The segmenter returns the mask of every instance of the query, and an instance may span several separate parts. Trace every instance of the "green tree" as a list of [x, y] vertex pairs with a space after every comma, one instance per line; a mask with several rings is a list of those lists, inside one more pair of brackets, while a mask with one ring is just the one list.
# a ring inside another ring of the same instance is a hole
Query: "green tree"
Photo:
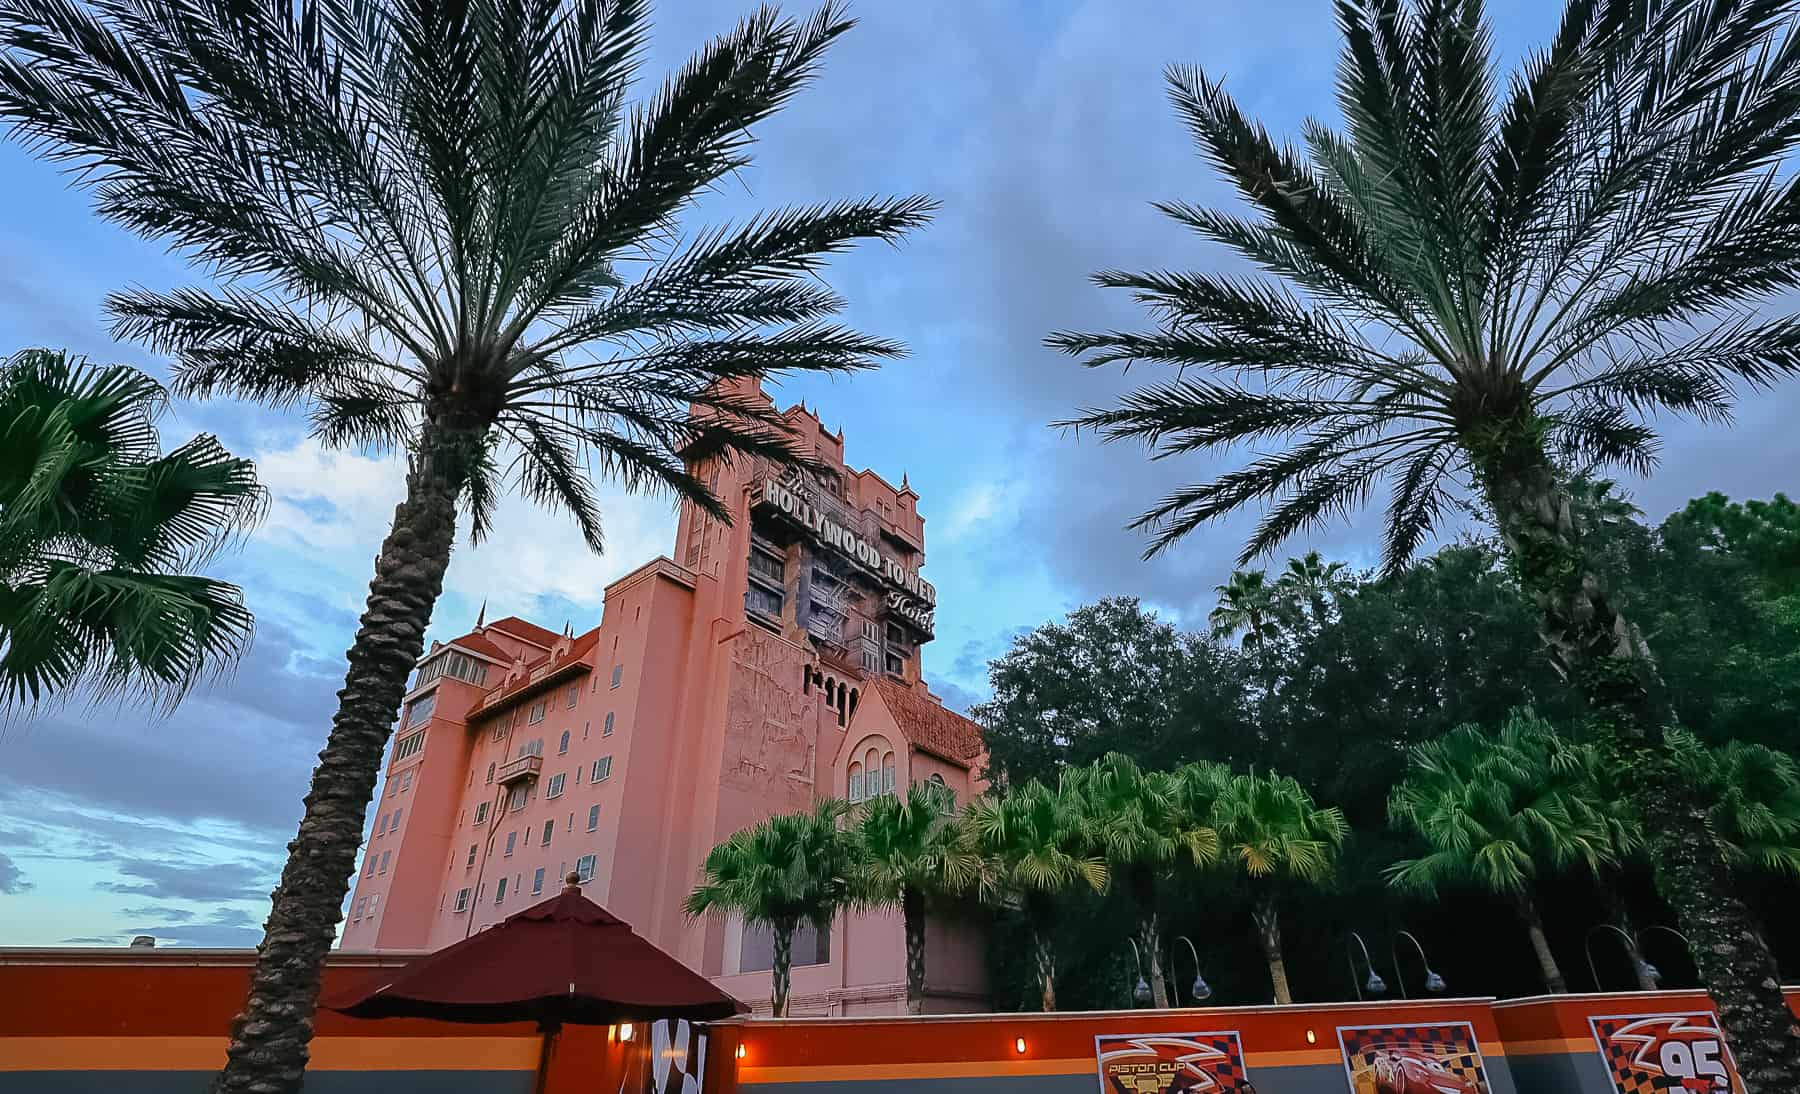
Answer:
[[[1300, 783], [1285, 775], [1252, 773], [1226, 777], [1215, 788], [1211, 819], [1223, 860], [1245, 877], [1253, 893], [1253, 918], [1268, 967], [1276, 1003], [1284, 1005], [1293, 1001], [1287, 978], [1278, 909], [1278, 883], [1289, 882], [1316, 886], [1331, 878], [1333, 863], [1349, 832], [1343, 814], [1335, 807], [1318, 807]], [[1201, 771], [1192, 776], [1204, 780], [1219, 776]]]
[[1069, 769], [1069, 789], [1089, 831], [1107, 863], [1111, 880], [1125, 888], [1136, 910], [1138, 946], [1147, 965], [1153, 1004], [1160, 1009], [1170, 1005], [1162, 962], [1163, 940], [1159, 917], [1159, 902], [1178, 865], [1206, 866], [1217, 859], [1219, 838], [1204, 816], [1183, 808], [1177, 776], [1167, 772], [1147, 772], [1128, 756], [1112, 752], [1090, 767]]
[[1249, 683], [1241, 656], [1233, 649], [1175, 628], [1131, 598], [1107, 598], [1071, 612], [1064, 621], [1047, 623], [1015, 637], [1008, 651], [988, 666], [992, 697], [969, 712], [982, 727], [989, 756], [987, 776], [1001, 787], [1033, 781], [1054, 782], [1063, 768], [1085, 766], [1112, 752], [1123, 752], [1150, 769], [1167, 769], [1196, 754], [1254, 763], [1258, 756], [1244, 751], [1252, 740], [1243, 695]]
[[1800, 590], [1800, 507], [1780, 492], [1767, 502], [1752, 499], [1742, 503], [1734, 502], [1716, 491], [1690, 501], [1677, 518], [1700, 534], [1708, 548], [1729, 553], [1747, 562], [1772, 584], [1785, 593]]
[[1214, 638], [1232, 638], [1240, 636], [1246, 649], [1263, 650], [1272, 645], [1278, 633], [1278, 605], [1275, 586], [1269, 582], [1265, 571], [1234, 571], [1227, 583], [1214, 587], [1219, 600], [1208, 618]]
[[1138, 519], [1159, 551], [1213, 518], [1266, 501], [1243, 561], [1362, 503], [1383, 483], [1391, 484], [1383, 555], [1395, 572], [1442, 520], [1460, 482], [1471, 483], [1502, 536], [1551, 656], [1586, 703], [1586, 718], [1629, 783], [1647, 826], [1660, 888], [1679, 913], [1752, 1089], [1800, 1089], [1800, 1036], [1778, 988], [1779, 974], [1706, 831], [1706, 809], [1662, 741], [1673, 719], [1644, 640], [1594, 564], [1557, 460], [1648, 472], [1657, 456], [1652, 411], [1726, 418], [1737, 386], [1770, 384], [1800, 368], [1800, 321], [1758, 310], [1794, 285], [1800, 258], [1800, 187], [1780, 165], [1800, 137], [1800, 51], [1792, 48], [1793, 17], [1782, 0], [1671, 1], [1571, 0], [1548, 48], [1528, 55], [1505, 89], [1496, 86], [1487, 19], [1480, 0], [1338, 0], [1344, 44], [1337, 85], [1346, 131], [1308, 120], [1302, 149], [1278, 143], [1213, 80], [1194, 68], [1171, 71], [1172, 99], [1203, 151], [1251, 206], [1251, 216], [1174, 201], [1160, 208], [1273, 276], [1262, 280], [1201, 273], [1100, 273], [1099, 284], [1131, 290], [1161, 322], [1155, 331], [1053, 335], [1051, 343], [1094, 364], [1162, 362], [1182, 371], [1067, 423], [1173, 455], [1254, 446], [1260, 455], [1211, 481], [1175, 490]]
[[885, 794], [867, 800], [854, 813], [855, 860], [852, 869], [852, 890], [860, 904], [898, 907], [902, 914], [906, 954], [908, 1014], [923, 1014], [926, 985], [925, 929], [929, 910], [945, 908], [974, 893], [984, 884], [984, 861], [954, 813], [946, 791], [928, 782], [913, 783], [904, 796]]
[[1547, 989], [1556, 994], [1569, 990], [1548, 941], [1532, 889], [1541, 871], [1583, 867], [1595, 875], [1618, 859], [1606, 818], [1606, 803], [1581, 751], [1565, 743], [1551, 726], [1528, 710], [1518, 710], [1492, 735], [1476, 725], [1462, 725], [1436, 740], [1413, 747], [1405, 779], [1393, 791], [1389, 805], [1391, 823], [1416, 833], [1430, 849], [1424, 856], [1395, 863], [1386, 873], [1394, 887], [1434, 898], [1442, 885], [1465, 885], [1486, 889], [1511, 903], [1525, 925]]
[[604, 545], [593, 472], [636, 490], [668, 490], [721, 520], [731, 511], [692, 470], [712, 457], [801, 461], [773, 406], [745, 390], [754, 380], [788, 371], [842, 373], [900, 353], [900, 347], [827, 322], [845, 303], [816, 280], [825, 258], [862, 239], [895, 241], [926, 220], [930, 203], [917, 198], [846, 201], [766, 213], [735, 226], [684, 234], [679, 225], [697, 198], [749, 163], [753, 129], [815, 77], [826, 49], [852, 25], [831, 5], [800, 21], [765, 6], [708, 45], [643, 103], [627, 102], [647, 37], [648, 0], [476, 0], [464, 4], [298, 3], [88, 5], [75, 0], [12, 0], [0, 9], [0, 114], [20, 138], [94, 188], [102, 216], [189, 253], [226, 283], [224, 289], [126, 290], [108, 298], [114, 333], [175, 356], [178, 391], [303, 407], [323, 443], [406, 451], [410, 469], [348, 657], [346, 680], [217, 1088], [235, 1094], [299, 1089], [324, 957], [332, 942], [380, 760], [443, 580], [460, 514], [479, 541], [507, 491], [569, 513], [595, 551]]
[[702, 865], [702, 880], [684, 901], [684, 910], [689, 917], [736, 914], [747, 924], [767, 925], [773, 934], [772, 1013], [776, 1018], [787, 1015], [794, 932], [803, 922], [827, 931], [837, 913], [853, 901], [851, 874], [857, 865], [857, 848], [853, 837], [840, 825], [850, 807], [839, 799], [823, 799], [809, 813], [779, 814], [738, 832], [713, 848]]
[[27, 710], [81, 688], [100, 698], [139, 697], [170, 707], [207, 673], [229, 667], [250, 641], [254, 623], [236, 586], [191, 573], [260, 518], [267, 500], [250, 461], [232, 457], [212, 435], [199, 435], [165, 454], [154, 423], [167, 404], [165, 391], [147, 375], [126, 366], [98, 366], [47, 349], [21, 350], [0, 365], [0, 710]]
[[965, 823], [977, 849], [988, 858], [998, 896], [1019, 909], [1031, 934], [1043, 1012], [1056, 1010], [1056, 956], [1052, 943], [1054, 929], [1068, 895], [1084, 887], [1100, 893], [1108, 883], [1108, 867], [1103, 857], [1095, 852], [1096, 836], [1066, 788], [1053, 789], [1032, 781], [1001, 794], [975, 799], [965, 810]]
[[1303, 603], [1313, 627], [1317, 628], [1329, 622], [1336, 600], [1351, 588], [1353, 584], [1345, 573], [1346, 565], [1341, 562], [1326, 563], [1317, 550], [1311, 550], [1303, 557], [1289, 560], [1276, 582], [1277, 593]]

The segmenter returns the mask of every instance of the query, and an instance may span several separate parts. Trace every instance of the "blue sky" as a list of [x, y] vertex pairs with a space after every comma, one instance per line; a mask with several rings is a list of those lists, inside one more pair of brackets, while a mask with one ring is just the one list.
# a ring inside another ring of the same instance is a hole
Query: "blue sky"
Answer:
[[[1039, 345], [1052, 328], [1138, 323], [1130, 303], [1089, 287], [1085, 275], [1103, 267], [1219, 267], [1228, 261], [1156, 217], [1152, 199], [1225, 200], [1164, 102], [1161, 70], [1170, 63], [1201, 63], [1277, 133], [1292, 134], [1307, 113], [1330, 117], [1336, 40], [1327, 0], [1041, 3], [863, 0], [852, 8], [862, 24], [829, 55], [821, 81], [758, 132], [757, 165], [695, 212], [696, 227], [777, 205], [875, 193], [928, 193], [944, 202], [936, 224], [900, 248], [871, 248], [838, 261], [828, 275], [860, 328], [908, 342], [913, 357], [870, 376], [790, 385], [775, 394], [784, 403], [803, 400], [846, 434], [850, 462], [912, 481], [928, 521], [928, 576], [939, 588], [938, 639], [925, 652], [928, 678], [956, 706], [983, 694], [986, 664], [1017, 633], [1104, 594], [1137, 593], [1174, 616], [1201, 614], [1236, 553], [1245, 523], [1219, 525], [1148, 565], [1124, 522], [1167, 486], [1203, 476], [1204, 465], [1147, 465], [1135, 450], [1104, 449], [1045, 426], [1120, 389], [1117, 375], [1088, 372]], [[179, 405], [163, 424], [167, 440], [213, 430], [235, 451], [255, 456], [276, 500], [269, 519], [243, 550], [214, 568], [243, 586], [260, 623], [256, 646], [234, 676], [200, 691], [166, 720], [129, 709], [68, 709], [0, 728], [0, 946], [114, 941], [140, 931], [177, 944], [253, 944], [330, 712], [372, 561], [401, 485], [394, 459], [318, 449], [293, 416], [220, 402]], [[165, 362], [106, 337], [99, 304], [107, 291], [135, 282], [159, 288], [204, 280], [179, 257], [100, 222], [54, 170], [0, 143], [0, 349], [47, 344], [164, 373]], [[456, 552], [432, 630], [443, 637], [466, 628], [484, 596], [492, 613], [592, 626], [605, 583], [670, 547], [673, 507], [606, 488], [609, 552], [593, 557], [562, 520], [513, 504], [494, 542]], [[1800, 464], [1799, 384], [1746, 401], [1732, 432], [1670, 425], [1664, 467], [1652, 483], [1631, 485], [1653, 518], [1708, 489], [1759, 497], [1790, 486], [1781, 471]], [[746, 10], [743, 0], [660, 4], [650, 66], [656, 78]], [[1493, 3], [1503, 62], [1549, 33], [1557, 4]], [[1375, 556], [1368, 520], [1297, 543], [1362, 566]]]

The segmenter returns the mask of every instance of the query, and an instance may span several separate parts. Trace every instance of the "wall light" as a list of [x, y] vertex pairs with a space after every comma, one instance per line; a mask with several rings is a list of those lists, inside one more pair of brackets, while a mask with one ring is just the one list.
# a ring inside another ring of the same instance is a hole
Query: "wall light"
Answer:
[[1314, 1031], [1309, 1029], [1305, 1033], [1307, 1044], [1316, 1044], [1316, 1035]]
[[745, 1058], [746, 1054], [746, 1047], [743, 1043], [739, 1043], [736, 1047], [735, 1052], [736, 1058], [740, 1060]]
[[1025, 1054], [1027, 1047], [1026, 1040], [1022, 1037], [1015, 1039], [1015, 1051], [1019, 1054]]
[[630, 1023], [623, 1023], [618, 1026], [618, 1039], [622, 1042], [627, 1042], [632, 1040], [634, 1035], [634, 1026]]

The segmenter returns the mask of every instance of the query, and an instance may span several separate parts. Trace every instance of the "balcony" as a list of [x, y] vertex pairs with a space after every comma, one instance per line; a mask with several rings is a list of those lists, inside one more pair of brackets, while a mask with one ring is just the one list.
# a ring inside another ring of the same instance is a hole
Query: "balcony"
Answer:
[[519, 757], [500, 766], [495, 773], [496, 781], [502, 785], [509, 785], [536, 777], [541, 773], [542, 757], [534, 754]]

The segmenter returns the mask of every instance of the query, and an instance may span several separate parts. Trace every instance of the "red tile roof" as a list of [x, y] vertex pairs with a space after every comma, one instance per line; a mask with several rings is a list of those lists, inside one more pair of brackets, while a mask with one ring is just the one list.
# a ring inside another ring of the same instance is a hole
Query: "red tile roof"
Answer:
[[984, 749], [979, 726], [971, 720], [948, 709], [929, 698], [922, 692], [885, 678], [876, 680], [876, 686], [902, 732], [915, 747], [965, 766], [981, 755]]
[[557, 633], [515, 616], [509, 616], [486, 624], [488, 628], [501, 630], [525, 641], [548, 648], [554, 645], [562, 636]]
[[[598, 627], [573, 639], [568, 650], [559, 655], [549, 654], [527, 663], [522, 677], [491, 690], [473, 703], [467, 717], [485, 716], [529, 694], [543, 690], [565, 678], [572, 672], [584, 672], [592, 669], [583, 661], [596, 647], [600, 631]], [[555, 642], [561, 642], [562, 636], [552, 635]]]
[[495, 659], [504, 664], [510, 665], [514, 658], [495, 643], [475, 631], [451, 640], [448, 644]]

